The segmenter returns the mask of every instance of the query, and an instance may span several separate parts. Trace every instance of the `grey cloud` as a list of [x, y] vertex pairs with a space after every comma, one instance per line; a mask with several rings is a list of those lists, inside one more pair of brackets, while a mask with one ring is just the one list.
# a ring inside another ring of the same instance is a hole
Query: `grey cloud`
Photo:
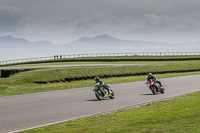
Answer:
[[64, 36], [70, 36], [73, 38], [77, 38], [81, 36], [93, 36], [103, 34], [131, 36], [138, 34], [142, 35], [145, 34], [157, 34], [161, 36], [168, 33], [193, 32], [197, 33], [200, 32], [200, 15], [199, 11], [200, 5], [200, 0], [56, 0], [7, 0], [1, 0], [0, 13], [0, 32], [13, 32], [28, 36], [30, 38], [37, 38], [42, 37], [53, 40], [58, 40]]
[[146, 21], [145, 23], [150, 27], [152, 28], [150, 29], [160, 30], [158, 29], [163, 30], [167, 30], [180, 32], [184, 32], [196, 30], [198, 29], [199, 31], [200, 26], [199, 22], [199, 18], [197, 19], [185, 17], [186, 18], [180, 18], [161, 15], [160, 16], [155, 14], [146, 14], [145, 17], [146, 17], [145, 21]]
[[19, 14], [18, 10], [14, 7], [4, 6], [0, 6], [0, 32], [7, 32], [14, 31], [25, 26], [25, 23], [23, 21], [23, 17]]
[[104, 15], [100, 13], [94, 12], [89, 15], [81, 17], [79, 17], [75, 19], [74, 20], [74, 33], [78, 34], [82, 33], [80, 34], [86, 34], [101, 33], [101, 32], [103, 29], [105, 33], [107, 28], [108, 30], [110, 26], [110, 23], [114, 24], [113, 23], [114, 19], [113, 21], [112, 17]]

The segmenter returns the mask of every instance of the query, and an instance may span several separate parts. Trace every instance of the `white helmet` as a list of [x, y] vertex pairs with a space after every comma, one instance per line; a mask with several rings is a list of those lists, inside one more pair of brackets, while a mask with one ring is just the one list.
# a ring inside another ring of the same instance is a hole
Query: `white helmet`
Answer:
[[148, 76], [149, 78], [152, 77], [152, 73], [148, 73]]

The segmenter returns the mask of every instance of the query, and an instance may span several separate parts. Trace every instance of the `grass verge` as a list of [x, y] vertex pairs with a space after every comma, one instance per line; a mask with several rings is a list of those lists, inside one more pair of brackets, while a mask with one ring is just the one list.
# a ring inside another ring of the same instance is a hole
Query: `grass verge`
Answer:
[[[71, 82], [48, 84], [43, 84], [25, 83], [12, 83], [12, 80], [8, 80], [7, 83], [1, 83], [0, 86], [0, 96], [4, 96], [15, 95], [31, 93], [42, 92], [59, 90], [76, 88], [85, 87], [89, 87], [94, 85], [94, 80], [88, 80]], [[146, 80], [147, 76], [133, 76], [129, 77], [112, 78], [108, 78], [102, 79], [105, 83], [113, 84], [120, 83], [132, 82]], [[169, 74], [165, 74], [155, 75], [158, 79], [165, 78], [182, 76], [191, 75], [200, 74], [200, 72], [191, 72], [189, 73], [180, 73], [176, 74], [176, 73]]]
[[[64, 79], [65, 78], [76, 77], [91, 76], [98, 75], [98, 76], [110, 74], [134, 73], [147, 72], [162, 71], [181, 70], [200, 69], [200, 61], [179, 61], [175, 62], [152, 62], [151, 65], [147, 65], [123, 66], [91, 66], [73, 67], [57, 68], [53, 68], [39, 69], [26, 72], [24, 72], [13, 75], [9, 78], [4, 80], [2, 79], [5, 82], [9, 80], [13, 82], [14, 83], [33, 83], [36, 81], [47, 81]], [[138, 64], [145, 64], [149, 62], [147, 62], [141, 62]], [[125, 63], [129, 64], [129, 61]], [[119, 64], [122, 62], [118, 62]], [[0, 82], [1, 83], [1, 79]]]
[[200, 108], [199, 104], [200, 100], [200, 92], [196, 92], [198, 93], [191, 94], [174, 99], [166, 101], [162, 101], [144, 106], [139, 108], [135, 108], [116, 112], [109, 114], [100, 115], [92, 117], [85, 118], [49, 126], [44, 127], [32, 130], [26, 131], [23, 133], [59, 133], [63, 132], [70, 133], [100, 133], [104, 132], [109, 133], [120, 133], [124, 132], [131, 133], [159, 133], [157, 132], [167, 133], [171, 132], [176, 133], [200, 133]]

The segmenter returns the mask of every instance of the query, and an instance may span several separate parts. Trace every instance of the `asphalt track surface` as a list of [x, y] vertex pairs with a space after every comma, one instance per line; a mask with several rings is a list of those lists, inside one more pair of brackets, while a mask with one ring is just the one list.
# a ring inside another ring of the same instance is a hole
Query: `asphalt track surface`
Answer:
[[199, 83], [200, 75], [194, 75], [190, 76], [177, 77], [161, 79], [160, 80], [165, 88], [165, 94], [153, 95], [148, 88], [145, 83], [147, 81], [142, 81], [126, 83], [112, 84], [111, 88], [115, 93], [115, 99], [110, 99], [99, 101], [96, 98], [93, 91], [93, 86], [89, 87], [56, 91], [28, 94], [18, 95], [12, 96], [0, 97], [0, 133], [9, 132], [17, 132], [23, 130], [34, 128], [66, 121], [89, 116], [102, 113], [124, 108], [138, 106], [138, 105], [170, 98], [185, 94], [191, 93], [195, 92], [200, 91], [200, 85]]
[[149, 64], [80, 64], [76, 65], [48, 65], [34, 66], [29, 66], [15, 67], [0, 67], [0, 71], [2, 68], [2, 70], [9, 69], [32, 69], [43, 68], [47, 68], [62, 67], [70, 67], [85, 66], [129, 66], [144, 65], [151, 65]]

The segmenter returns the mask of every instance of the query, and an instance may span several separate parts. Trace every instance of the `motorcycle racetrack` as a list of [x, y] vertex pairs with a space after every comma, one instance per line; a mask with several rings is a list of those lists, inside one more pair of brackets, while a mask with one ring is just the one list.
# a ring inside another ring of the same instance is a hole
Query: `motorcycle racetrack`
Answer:
[[115, 92], [115, 99], [109, 99], [98, 101], [93, 91], [93, 86], [89, 87], [80, 88], [63, 90], [46, 92], [29, 94], [18, 95], [12, 96], [0, 97], [0, 133], [9, 132], [16, 132], [20, 131], [57, 123], [76, 119], [107, 112], [116, 110], [124, 108], [132, 107], [161, 100], [168, 99], [178, 96], [199, 91], [200, 91], [200, 85], [199, 83], [200, 75], [192, 75], [188, 76], [176, 77], [170, 78], [160, 79], [165, 89], [165, 94], [153, 95], [150, 89], [146, 86], [145, 81], [132, 82], [126, 83], [113, 84], [109, 87]]

